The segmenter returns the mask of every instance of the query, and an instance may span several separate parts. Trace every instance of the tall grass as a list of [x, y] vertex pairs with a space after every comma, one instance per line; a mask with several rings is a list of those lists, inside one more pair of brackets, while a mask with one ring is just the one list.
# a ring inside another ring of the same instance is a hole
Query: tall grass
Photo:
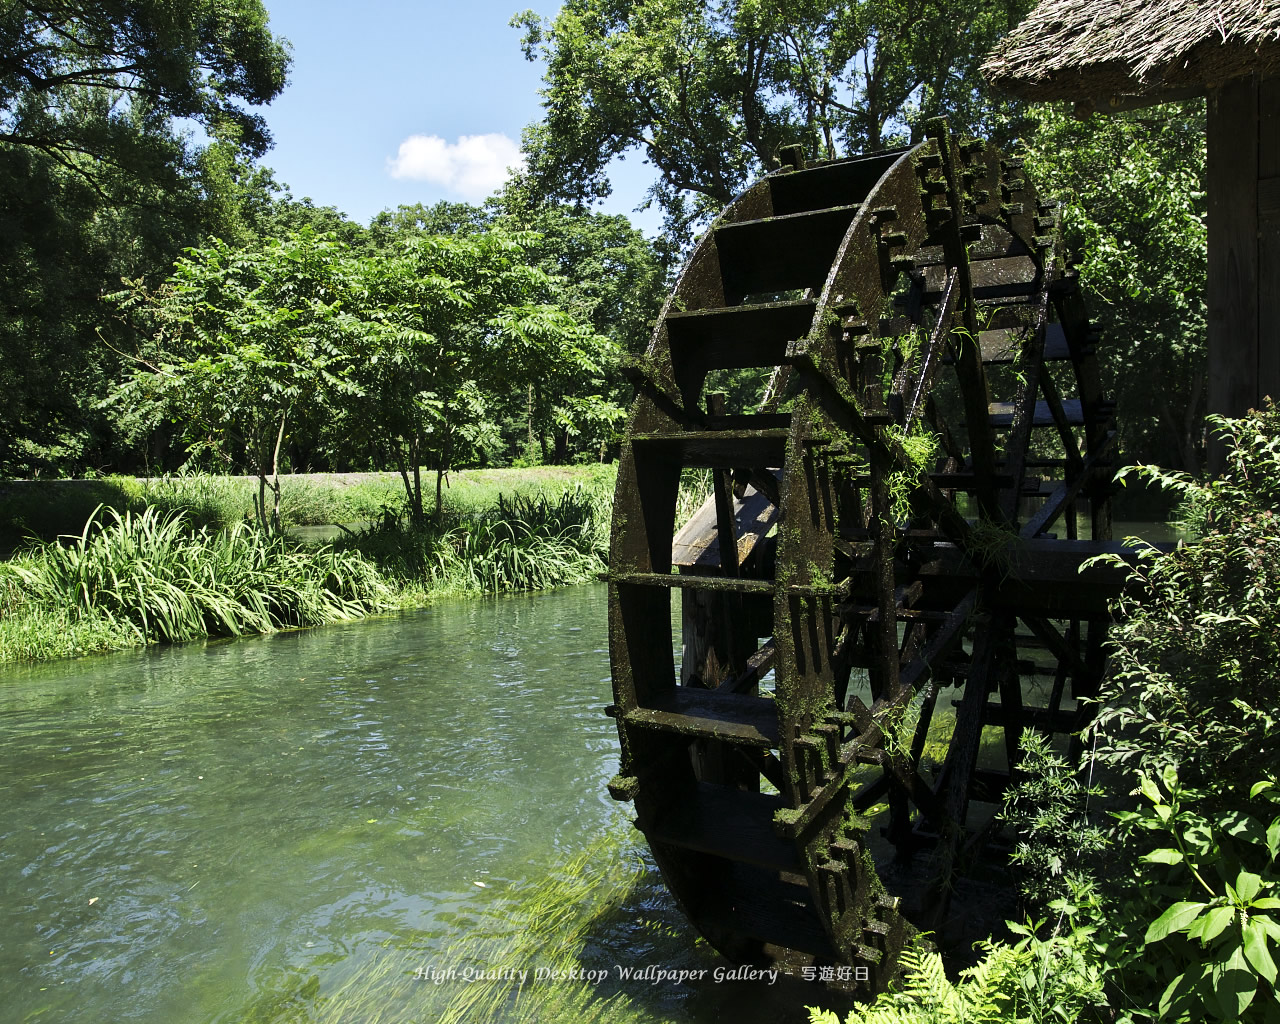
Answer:
[[69, 623], [100, 649], [150, 642], [178, 642], [208, 636], [236, 636], [353, 618], [392, 604], [392, 591], [372, 564], [353, 552], [337, 552], [330, 547], [308, 550], [239, 522], [225, 530], [191, 529], [184, 513], [148, 509], [140, 514], [99, 508], [79, 535], [38, 547], [0, 566], [0, 661], [37, 656], [43, 634], [55, 656], [66, 651], [52, 634]]
[[[134, 512], [151, 506], [163, 512], [183, 511], [195, 525], [226, 527], [252, 517], [257, 484], [254, 480], [199, 474], [182, 474], [174, 476], [140, 481], [126, 480], [122, 488], [133, 499], [127, 507]], [[281, 481], [281, 521], [286, 526], [308, 526], [374, 520], [387, 508], [400, 509], [405, 497], [398, 481], [389, 477], [370, 479], [343, 485], [322, 478], [284, 477]]]
[[368, 530], [338, 542], [339, 549], [361, 551], [401, 585], [417, 585], [430, 592], [472, 594], [544, 589], [587, 582], [606, 568], [611, 493], [603, 481], [592, 486], [577, 485], [556, 497], [545, 494], [502, 496], [488, 509], [446, 517], [442, 524], [411, 524], [390, 515]]
[[[149, 479], [115, 476], [89, 480], [0, 482], [0, 551], [34, 538], [50, 541], [61, 535], [79, 533], [97, 505], [138, 514], [150, 506], [162, 512], [182, 511], [193, 526], [226, 527], [254, 516], [255, 480], [193, 472]], [[399, 475], [389, 473], [346, 475], [283, 476], [281, 515], [285, 527], [373, 522], [387, 513], [403, 514], [406, 498]], [[448, 519], [456, 520], [493, 508], [500, 496], [558, 494], [579, 484], [589, 489], [612, 488], [616, 467], [609, 465], [513, 469], [467, 470], [452, 474], [444, 497]]]
[[[591, 581], [606, 567], [614, 467], [562, 468], [530, 477], [530, 471], [486, 471], [471, 483], [466, 501], [450, 498], [442, 524], [409, 525], [395, 501], [397, 481], [390, 478], [344, 487], [298, 480], [290, 484], [296, 514], [332, 522], [359, 512], [376, 523], [329, 546], [310, 548], [259, 532], [246, 518], [253, 496], [243, 479], [193, 475], [149, 482], [116, 477], [106, 490], [120, 509], [98, 505], [79, 532], [30, 548], [0, 566], [0, 662], [62, 657], [210, 636], [230, 636], [325, 623], [393, 605], [418, 606], [441, 594], [485, 594], [549, 588]], [[77, 499], [102, 490], [98, 482], [74, 482]], [[518, 485], [514, 494], [493, 490], [496, 479]], [[529, 491], [530, 482], [546, 479], [552, 491]]]
[[675, 522], [675, 529], [679, 531], [713, 495], [711, 469], [684, 469], [681, 474], [677, 495]]

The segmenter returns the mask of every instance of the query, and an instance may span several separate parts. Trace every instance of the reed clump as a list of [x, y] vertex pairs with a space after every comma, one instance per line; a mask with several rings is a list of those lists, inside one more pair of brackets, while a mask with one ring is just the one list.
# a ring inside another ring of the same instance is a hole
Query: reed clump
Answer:
[[[153, 642], [178, 642], [210, 636], [238, 636], [354, 618], [393, 604], [393, 592], [374, 565], [354, 552], [339, 552], [329, 546], [306, 549], [241, 521], [224, 530], [192, 529], [184, 512], [163, 513], [152, 507], [138, 514], [98, 508], [79, 535], [32, 548], [0, 566], [0, 661], [107, 650]], [[71, 642], [57, 634], [70, 629]]]
[[557, 496], [520, 494], [510, 497], [499, 495], [495, 506], [448, 515], [439, 523], [414, 524], [397, 515], [387, 515], [373, 527], [337, 542], [340, 549], [361, 552], [404, 588], [420, 587], [431, 593], [486, 594], [545, 589], [589, 582], [606, 569], [611, 492], [603, 482], [586, 485], [580, 483]]
[[[296, 480], [288, 518], [335, 522], [358, 512], [374, 522], [363, 530], [349, 530], [335, 544], [313, 547], [260, 528], [246, 515], [252, 497], [243, 480], [197, 475], [150, 481], [114, 477], [108, 492], [112, 502], [80, 514], [76, 528], [42, 544], [29, 538], [26, 549], [0, 565], [0, 662], [76, 656], [153, 643], [267, 632], [358, 617], [383, 608], [421, 606], [440, 596], [538, 590], [593, 581], [606, 568], [615, 468], [608, 466], [535, 478], [511, 470], [484, 471], [447, 502], [440, 522], [411, 523], [386, 480], [353, 484], [344, 489]], [[27, 490], [24, 515], [39, 515], [35, 492]], [[497, 491], [491, 478], [516, 486], [513, 494]], [[540, 479], [551, 493], [526, 489]], [[0, 512], [14, 513], [15, 505], [2, 499]], [[58, 508], [48, 507], [46, 517], [59, 522]]]

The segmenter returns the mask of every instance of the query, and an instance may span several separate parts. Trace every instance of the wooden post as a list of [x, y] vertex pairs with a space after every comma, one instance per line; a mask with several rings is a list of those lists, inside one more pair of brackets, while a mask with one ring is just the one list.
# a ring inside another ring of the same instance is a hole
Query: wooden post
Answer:
[[1258, 222], [1259, 281], [1258, 299], [1259, 355], [1259, 396], [1270, 396], [1280, 403], [1280, 77], [1263, 78], [1259, 85]]
[[[1265, 395], [1280, 398], [1280, 79], [1253, 75], [1236, 79], [1209, 91], [1207, 124], [1208, 258], [1208, 410], [1236, 417], [1260, 406]], [[1223, 446], [1211, 438], [1208, 463], [1211, 474], [1222, 470]]]
[[[1257, 158], [1258, 125], [1256, 84], [1252, 76], [1232, 81], [1209, 92], [1207, 115], [1208, 267], [1207, 293], [1208, 315], [1208, 411], [1237, 417], [1255, 404], [1258, 367], [1257, 308]], [[1223, 449], [1211, 439], [1209, 450], [1209, 471], [1214, 474], [1222, 469]]]

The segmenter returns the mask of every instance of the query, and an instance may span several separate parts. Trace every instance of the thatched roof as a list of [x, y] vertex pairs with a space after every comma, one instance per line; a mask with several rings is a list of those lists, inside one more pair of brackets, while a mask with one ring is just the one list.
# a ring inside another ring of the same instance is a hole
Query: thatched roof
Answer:
[[982, 73], [994, 87], [1030, 99], [1110, 100], [1114, 107], [1126, 97], [1145, 97], [1149, 102], [1198, 92], [1253, 71], [1280, 72], [1280, 0], [1042, 0], [1029, 16], [996, 47], [983, 64]]

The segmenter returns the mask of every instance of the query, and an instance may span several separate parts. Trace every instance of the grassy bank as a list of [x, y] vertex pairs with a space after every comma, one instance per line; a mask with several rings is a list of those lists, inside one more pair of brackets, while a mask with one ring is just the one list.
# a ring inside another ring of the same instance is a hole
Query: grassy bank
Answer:
[[[293, 479], [286, 484], [286, 523], [307, 524], [372, 520], [371, 524], [348, 529], [336, 543], [316, 547], [257, 531], [245, 515], [252, 507], [252, 481], [198, 475], [161, 481], [116, 480], [10, 485], [0, 509], [10, 527], [22, 521], [66, 524], [82, 513], [84, 517], [55, 541], [29, 541], [8, 561], [0, 564], [0, 662], [48, 659], [213, 636], [232, 636], [322, 624], [398, 607], [421, 606], [442, 595], [499, 593], [575, 584], [591, 580], [605, 567], [614, 467], [549, 467], [523, 470], [472, 471], [454, 476], [440, 521], [414, 526], [405, 518], [399, 480], [388, 475]], [[117, 503], [83, 510], [84, 494], [102, 497], [104, 492]], [[42, 493], [50, 504], [33, 504]]]
[[[118, 511], [140, 513], [151, 507], [162, 513], [183, 511], [193, 526], [224, 527], [253, 517], [257, 478], [194, 474], [152, 479], [112, 476], [93, 479], [13, 481], [0, 482], [0, 550], [9, 551], [32, 540], [50, 541], [62, 535], [81, 533], [92, 512], [100, 505]], [[354, 473], [350, 474], [302, 474], [282, 477], [282, 523], [287, 527], [359, 523], [377, 520], [388, 512], [403, 513], [406, 495], [399, 475], [392, 473]], [[608, 466], [552, 466], [517, 469], [466, 470], [451, 474], [444, 495], [446, 516], [455, 519], [496, 505], [498, 496], [532, 495], [540, 492], [555, 495], [580, 483], [587, 487], [602, 479], [612, 484], [614, 469]]]
[[267, 535], [242, 522], [224, 529], [194, 528], [185, 514], [148, 509], [139, 514], [100, 508], [78, 535], [34, 548], [0, 565], [0, 661], [43, 659], [162, 642], [266, 632], [354, 618], [393, 605], [395, 595], [375, 567], [359, 555], [330, 548], [304, 550], [280, 537]]

